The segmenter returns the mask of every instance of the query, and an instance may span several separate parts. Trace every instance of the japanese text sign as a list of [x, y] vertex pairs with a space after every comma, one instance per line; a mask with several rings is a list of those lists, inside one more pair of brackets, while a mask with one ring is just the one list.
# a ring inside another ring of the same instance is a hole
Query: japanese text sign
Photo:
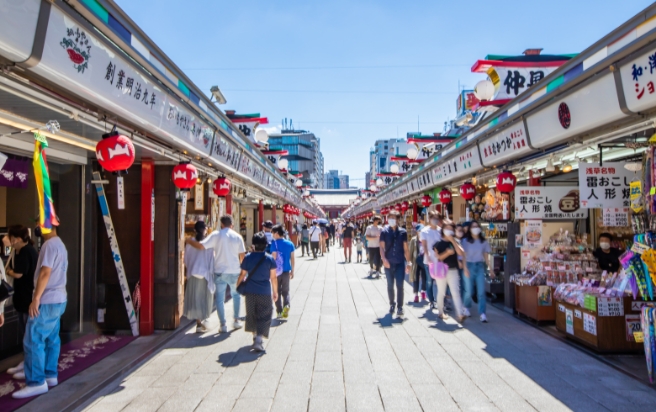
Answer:
[[621, 208], [630, 206], [630, 182], [636, 178], [634, 172], [625, 169], [623, 163], [603, 163], [603, 167], [597, 164], [579, 163], [579, 190], [581, 207], [586, 208]]
[[477, 147], [472, 147], [467, 150], [449, 158], [447, 161], [434, 168], [432, 172], [432, 179], [433, 183], [438, 184], [445, 183], [456, 178], [468, 175], [472, 175], [479, 170], [482, 169], [479, 153]]
[[528, 144], [527, 135], [523, 122], [519, 122], [484, 140], [479, 143], [479, 151], [484, 166], [494, 166], [505, 162], [511, 158], [531, 152], [531, 149]]
[[630, 61], [619, 69], [623, 88], [626, 99], [627, 106], [631, 111], [638, 112], [656, 106], [656, 50], [652, 50]]
[[602, 213], [603, 227], [625, 227], [629, 226], [629, 208], [604, 208]]
[[581, 209], [579, 198], [579, 190], [575, 187], [515, 187], [515, 217], [518, 219], [579, 219], [588, 217], [588, 209]]
[[534, 86], [558, 67], [493, 67], [490, 77], [495, 85], [495, 92], [494, 100], [508, 99], [512, 99], [516, 97], [524, 91]]

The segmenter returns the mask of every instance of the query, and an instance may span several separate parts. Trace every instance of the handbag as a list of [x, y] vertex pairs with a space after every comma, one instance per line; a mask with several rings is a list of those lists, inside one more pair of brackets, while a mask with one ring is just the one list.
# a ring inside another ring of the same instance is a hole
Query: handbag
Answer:
[[0, 264], [0, 304], [5, 302], [9, 298], [13, 296], [14, 292], [13, 288], [6, 280], [5, 267]]
[[262, 258], [260, 260], [254, 268], [250, 271], [248, 273], [247, 277], [238, 285], [236, 289], [239, 294], [241, 295], [245, 295], [244, 291], [245, 287], [251, 276], [251, 274], [257, 270], [266, 257], [266, 254], [263, 254]]
[[449, 269], [448, 265], [442, 262], [438, 261], [434, 263], [429, 263], [429, 273], [432, 279], [442, 279], [446, 277]]

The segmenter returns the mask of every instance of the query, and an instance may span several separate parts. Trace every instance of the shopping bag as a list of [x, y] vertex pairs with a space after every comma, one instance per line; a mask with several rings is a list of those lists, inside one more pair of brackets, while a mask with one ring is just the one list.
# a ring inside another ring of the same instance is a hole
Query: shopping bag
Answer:
[[429, 263], [429, 273], [432, 279], [442, 279], [446, 277], [448, 271], [448, 267], [449, 266], [442, 262], [437, 261], [439, 262]]

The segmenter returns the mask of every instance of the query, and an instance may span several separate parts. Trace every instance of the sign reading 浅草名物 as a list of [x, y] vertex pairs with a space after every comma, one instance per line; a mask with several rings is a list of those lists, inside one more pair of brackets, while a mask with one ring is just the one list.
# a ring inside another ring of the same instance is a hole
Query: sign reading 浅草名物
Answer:
[[575, 187], [552, 187], [515, 187], [515, 217], [518, 219], [540, 219], [544, 220], [555, 219], [579, 219], [588, 217], [588, 210], [581, 208], [579, 198], [579, 190]]
[[630, 206], [630, 184], [636, 177], [635, 173], [624, 168], [624, 163], [603, 163], [603, 165], [584, 163], [579, 163], [579, 192], [581, 207], [586, 208], [622, 208]]

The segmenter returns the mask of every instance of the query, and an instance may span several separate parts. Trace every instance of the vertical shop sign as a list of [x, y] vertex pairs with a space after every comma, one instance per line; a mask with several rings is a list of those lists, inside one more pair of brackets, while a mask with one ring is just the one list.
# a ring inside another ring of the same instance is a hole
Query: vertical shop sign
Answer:
[[154, 188], [151, 193], [151, 241], [155, 242], [154, 241], [155, 235], [155, 197]]
[[595, 316], [584, 312], [583, 317], [583, 330], [595, 336], [597, 335], [597, 331], [596, 318]]
[[536, 249], [540, 247], [542, 243], [542, 220], [530, 220], [526, 222], [525, 233], [525, 237], [524, 246], [529, 249]]
[[122, 176], [118, 176], [120, 177], [117, 177], [117, 181], [118, 203], [118, 209], [120, 210], [124, 210], [125, 208], [124, 184], [124, 180]]
[[194, 187], [194, 209], [197, 210], [203, 210], [204, 208], [204, 198], [203, 183], [199, 183], [201, 184], [196, 184]]
[[603, 166], [585, 163], [579, 163], [579, 184], [580, 202], [582, 208], [614, 208], [629, 207], [630, 195], [630, 182], [635, 179], [635, 173], [624, 168], [624, 163], [604, 163]]
[[574, 335], [574, 320], [573, 311], [569, 309], [565, 309], [566, 331], [569, 334]]
[[185, 234], [185, 225], [187, 205], [187, 197], [188, 191], [180, 191], [181, 197], [180, 220], [180, 231], [179, 238], [181, 244], [184, 244]]
[[99, 172], [93, 172], [93, 177], [96, 190], [111, 249], [114, 262], [117, 272], [119, 283], [133, 336], [139, 336], [139, 325], [133, 304], [118, 243], [116, 239], [115, 231], [109, 209], [106, 196]]

